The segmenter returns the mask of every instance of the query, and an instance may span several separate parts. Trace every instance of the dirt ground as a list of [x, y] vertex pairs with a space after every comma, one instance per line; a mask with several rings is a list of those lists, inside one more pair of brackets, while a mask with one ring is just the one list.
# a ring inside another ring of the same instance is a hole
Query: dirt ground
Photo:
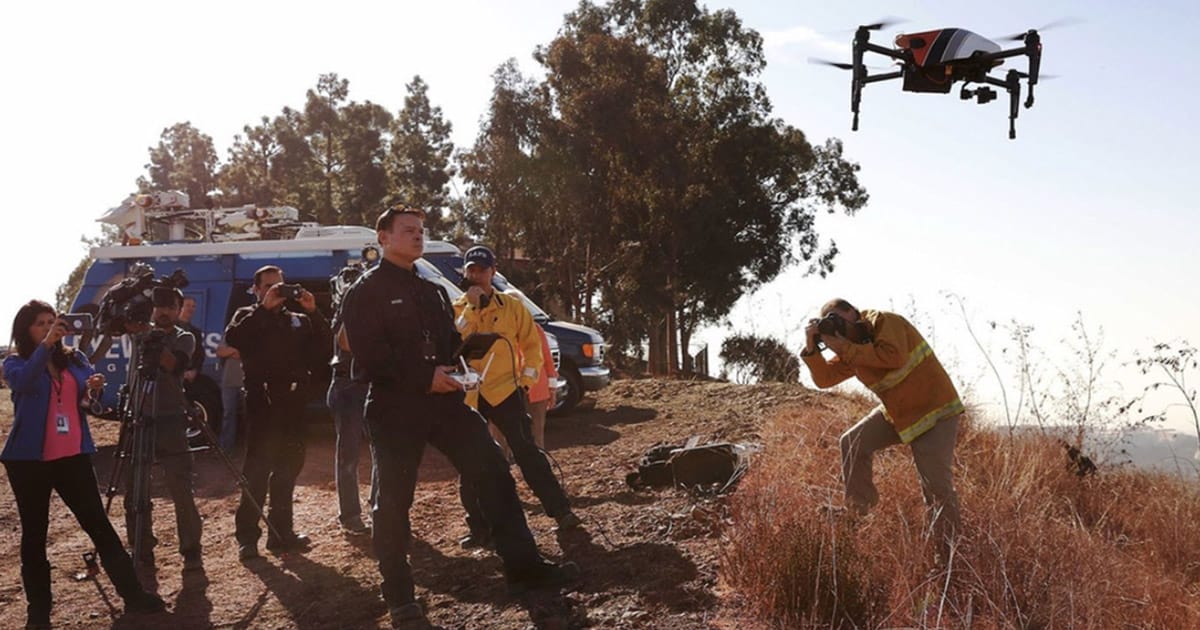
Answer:
[[[490, 551], [462, 551], [456, 541], [466, 533], [454, 470], [436, 450], [427, 450], [412, 512], [414, 542], [411, 559], [419, 593], [433, 622], [447, 628], [730, 628], [756, 624], [738, 616], [736, 597], [722, 590], [718, 577], [721, 534], [728, 517], [723, 500], [695, 498], [678, 489], [632, 491], [623, 480], [643, 451], [659, 442], [682, 442], [695, 435], [703, 441], [754, 441], [765, 414], [784, 404], [806, 401], [822, 395], [791, 385], [741, 385], [651, 380], [621, 380], [596, 395], [594, 406], [548, 422], [547, 444], [585, 528], [559, 536], [514, 467], [529, 523], [545, 556], [578, 562], [585, 577], [569, 591], [513, 598], [506, 594], [500, 562]], [[53, 568], [54, 622], [57, 627], [238, 628], [389, 628], [387, 610], [378, 593], [379, 576], [367, 536], [349, 537], [339, 531], [333, 475], [333, 426], [311, 425], [308, 456], [296, 490], [295, 527], [315, 540], [312, 551], [240, 564], [233, 536], [233, 514], [238, 501], [237, 488], [220, 459], [213, 453], [196, 455], [196, 495], [204, 523], [204, 572], [182, 573], [172, 511], [165, 486], [155, 480], [155, 532], [160, 541], [155, 568], [142, 571], [143, 579], [170, 603], [167, 613], [122, 616], [119, 599], [103, 574], [97, 582], [71, 579], [83, 566], [80, 555], [92, 546], [58, 497], [52, 499], [49, 556]], [[7, 479], [0, 486], [0, 592], [0, 629], [22, 626], [26, 608], [19, 573], [19, 521]], [[117, 435], [115, 422], [91, 421], [100, 452], [94, 460], [101, 485], [106, 485]], [[0, 439], [7, 438], [12, 408], [5, 391], [0, 407]], [[369, 455], [364, 451], [360, 473], [361, 496], [368, 493]], [[110, 516], [124, 536], [120, 496]]]

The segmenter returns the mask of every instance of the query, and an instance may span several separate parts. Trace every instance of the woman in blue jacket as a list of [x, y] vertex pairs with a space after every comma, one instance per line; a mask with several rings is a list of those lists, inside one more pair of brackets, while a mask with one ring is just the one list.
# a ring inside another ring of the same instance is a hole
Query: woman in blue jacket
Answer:
[[50, 567], [46, 554], [50, 493], [56, 491], [97, 547], [104, 569], [124, 601], [126, 612], [148, 612], [164, 609], [164, 602], [156, 595], [145, 591], [137, 579], [131, 559], [124, 549], [103, 508], [90, 455], [96, 452], [82, 406], [87, 390], [103, 389], [104, 376], [95, 373], [83, 353], [65, 348], [61, 342], [68, 329], [49, 304], [34, 300], [21, 307], [13, 321], [11, 353], [4, 359], [4, 373], [12, 393], [14, 422], [0, 457], [16, 499], [21, 525], [21, 573], [27, 601], [27, 628], [49, 627], [51, 610]]

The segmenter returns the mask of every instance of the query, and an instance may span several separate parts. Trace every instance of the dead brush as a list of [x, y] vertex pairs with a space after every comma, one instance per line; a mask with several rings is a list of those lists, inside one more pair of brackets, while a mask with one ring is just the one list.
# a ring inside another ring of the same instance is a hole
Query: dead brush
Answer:
[[1200, 501], [1196, 487], [1165, 476], [1117, 468], [1082, 477], [1064, 465], [1063, 447], [1054, 440], [1033, 435], [1012, 437], [962, 423], [956, 460], [956, 482], [963, 508], [963, 530], [946, 565], [934, 566], [916, 473], [906, 448], [896, 447], [877, 455], [874, 474], [882, 502], [871, 514], [857, 522], [823, 513], [821, 507], [841, 504], [837, 437], [862, 410], [860, 401], [831, 407], [782, 410], [763, 427], [764, 448], [732, 501], [732, 519], [723, 554], [722, 574], [754, 615], [768, 624], [783, 627], [922, 627], [1021, 628], [1200, 627]]

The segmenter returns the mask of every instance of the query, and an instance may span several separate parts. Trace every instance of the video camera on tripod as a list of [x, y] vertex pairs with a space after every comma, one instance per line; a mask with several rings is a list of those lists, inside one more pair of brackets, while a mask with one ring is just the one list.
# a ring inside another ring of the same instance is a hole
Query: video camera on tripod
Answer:
[[149, 324], [154, 306], [172, 305], [177, 293], [188, 286], [189, 282], [183, 270], [178, 268], [168, 276], [155, 277], [155, 270], [149, 264], [138, 262], [131, 267], [129, 276], [107, 290], [101, 299], [96, 324], [98, 330], [104, 334], [118, 336], [128, 333], [128, 324]]

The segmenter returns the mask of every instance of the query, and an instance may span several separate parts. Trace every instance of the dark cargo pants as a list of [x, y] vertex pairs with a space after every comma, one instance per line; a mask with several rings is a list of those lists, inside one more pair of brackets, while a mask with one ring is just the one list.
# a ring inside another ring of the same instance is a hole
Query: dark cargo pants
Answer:
[[[519, 389], [495, 407], [479, 396], [479, 412], [498, 428], [503, 435], [525, 480], [539, 500], [548, 516], [556, 518], [569, 511], [569, 501], [551, 467], [547, 458], [534, 441], [531, 416], [527, 413], [525, 392]], [[473, 534], [484, 535], [488, 534], [488, 524], [478, 505], [478, 491], [464, 480], [460, 478], [460, 498], [467, 513], [467, 522]]]
[[519, 574], [542, 560], [528, 526], [505, 460], [489, 434], [484, 420], [464, 403], [462, 394], [430, 395], [398, 395], [386, 400], [377, 399], [373, 393], [366, 407], [368, 434], [375, 447], [379, 484], [373, 515], [373, 545], [383, 581], [381, 594], [391, 608], [415, 601], [414, 584], [408, 558], [411, 546], [411, 526], [409, 512], [413, 502], [419, 466], [426, 443], [430, 444], [447, 456], [461, 477], [479, 489], [479, 504], [483, 514], [492, 525], [492, 534], [507, 574]]

